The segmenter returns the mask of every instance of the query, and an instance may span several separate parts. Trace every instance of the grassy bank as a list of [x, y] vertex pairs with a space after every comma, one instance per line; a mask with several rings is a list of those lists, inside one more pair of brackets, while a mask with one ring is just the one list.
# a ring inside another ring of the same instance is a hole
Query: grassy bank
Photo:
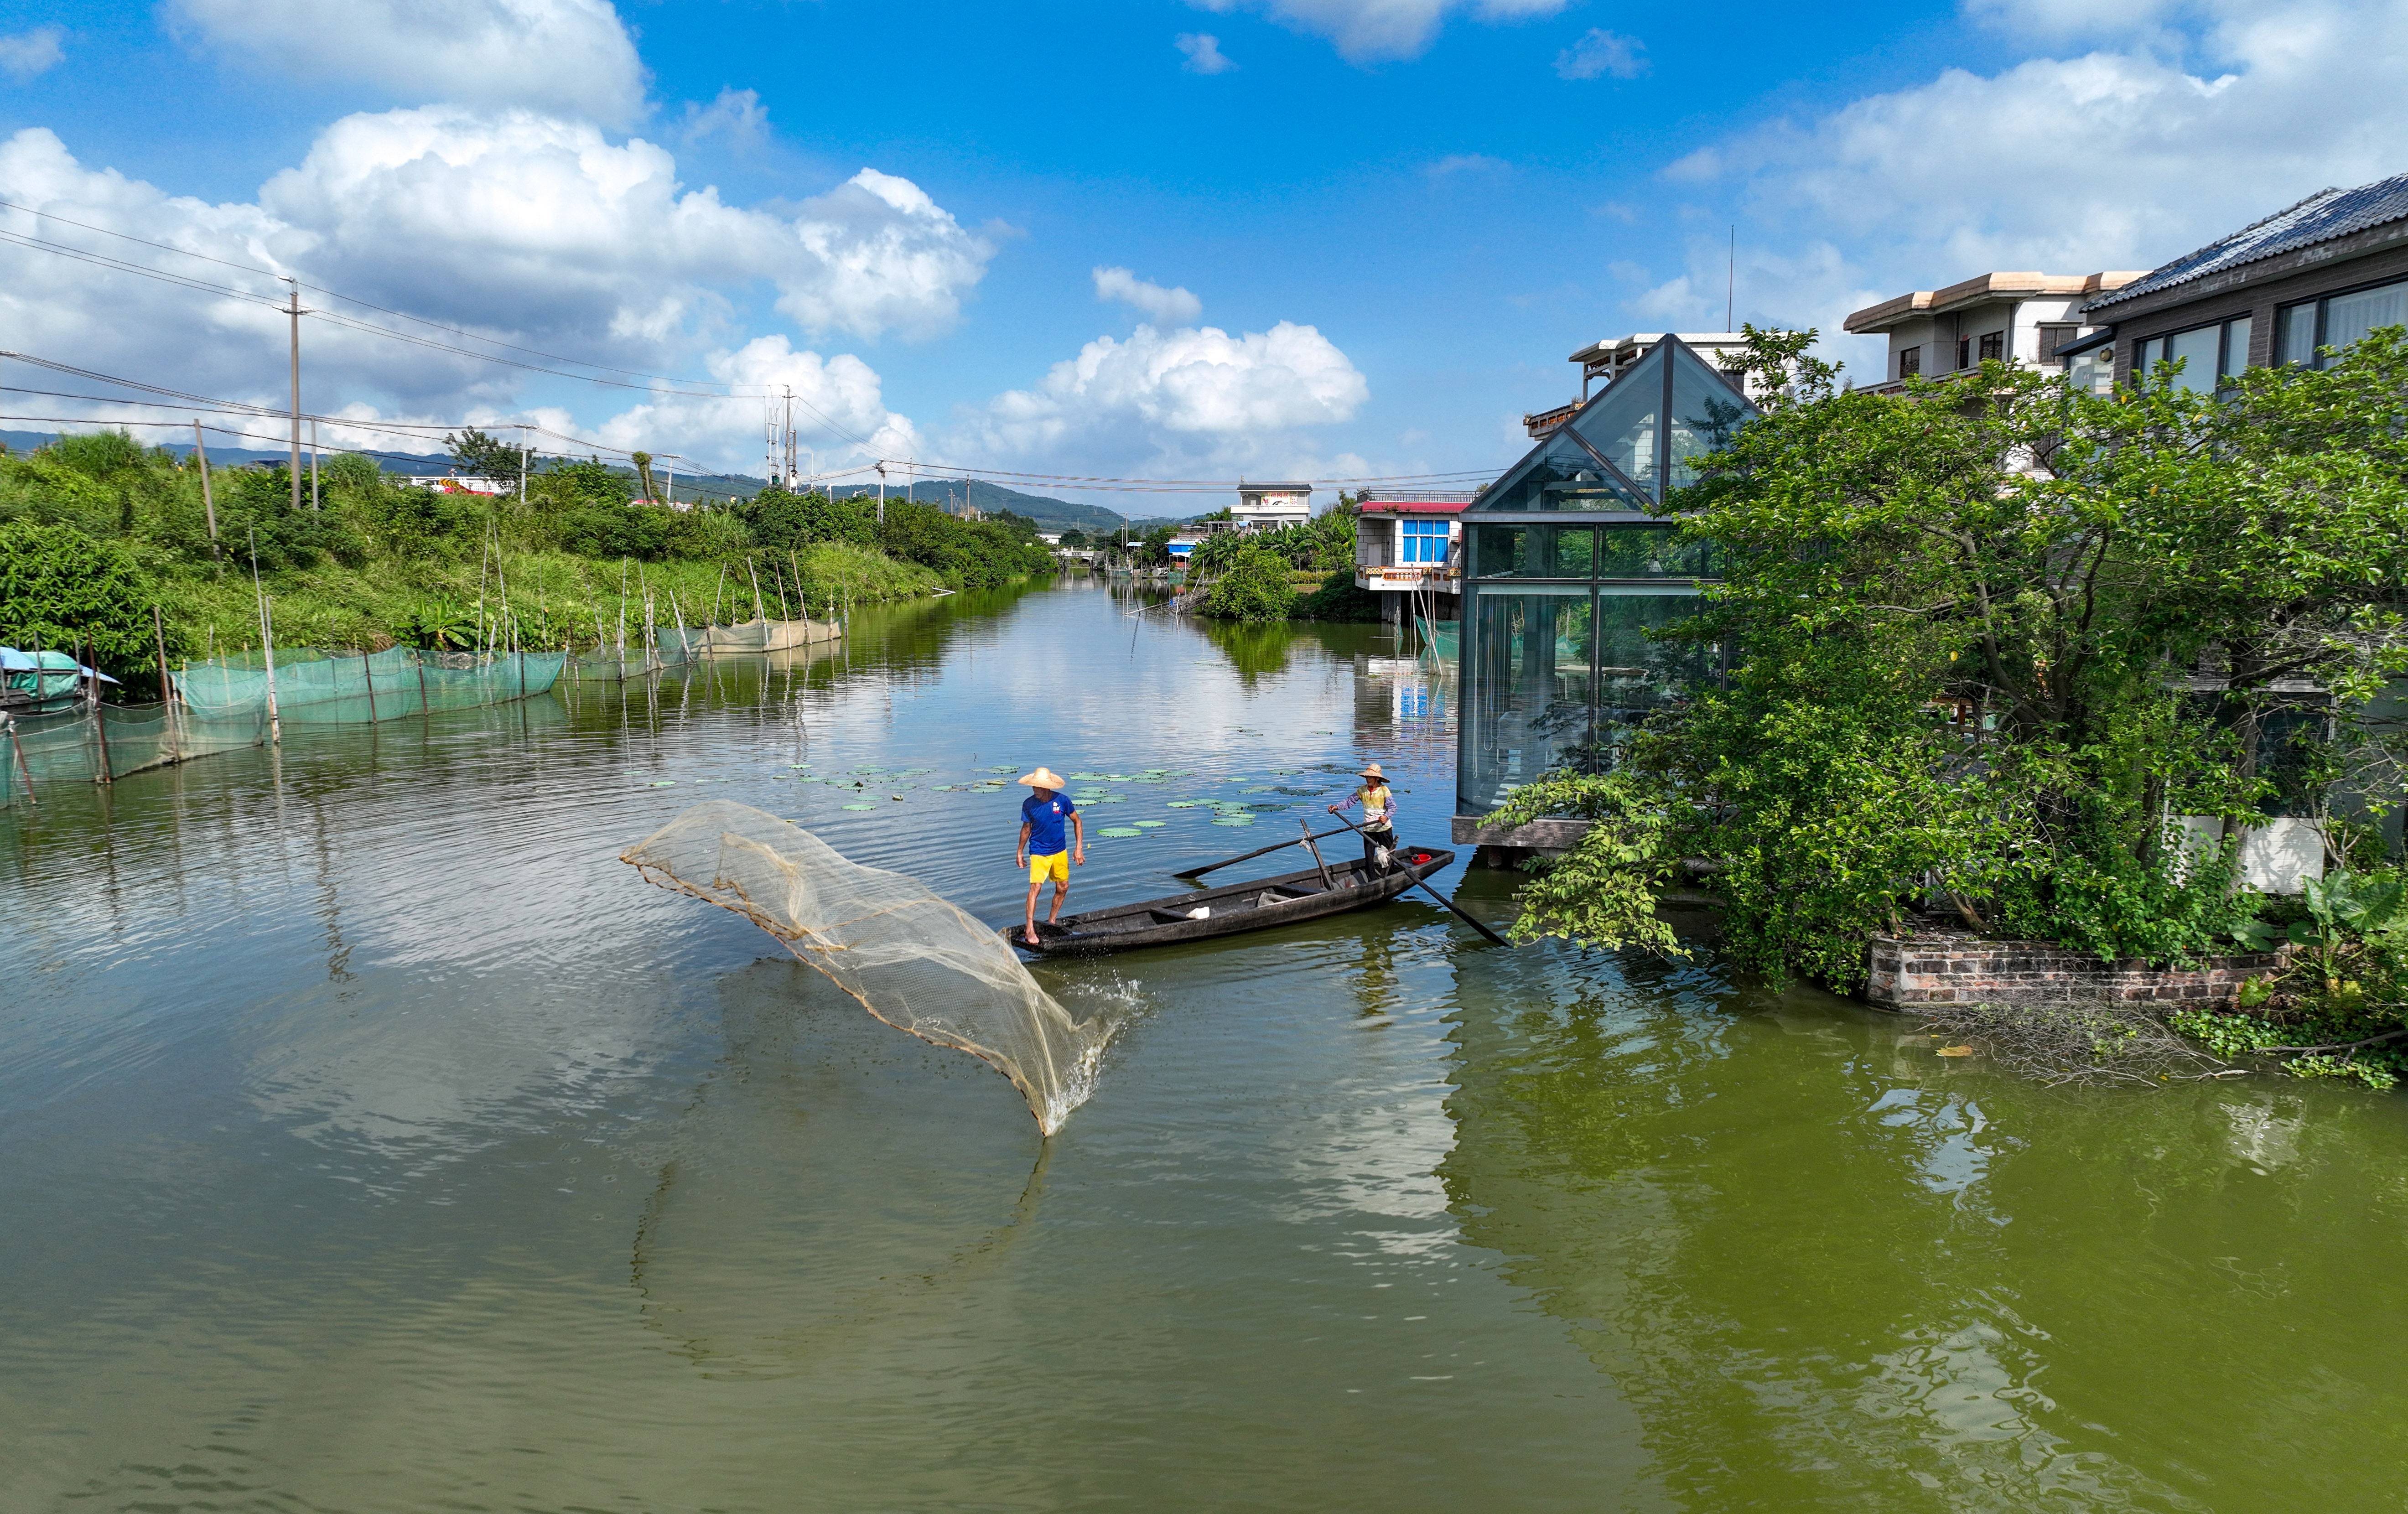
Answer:
[[[0, 454], [0, 644], [81, 647], [133, 691], [150, 687], [160, 641], [172, 660], [259, 645], [253, 566], [273, 606], [279, 645], [470, 647], [510, 634], [526, 647], [594, 646], [599, 633], [615, 640], [623, 608], [630, 627], [643, 623], [647, 597], [658, 622], [751, 620], [757, 605], [774, 616], [827, 616], [832, 608], [1006, 583], [1054, 566], [1030, 522], [1010, 516], [967, 521], [924, 505], [789, 494], [774, 488], [723, 507], [672, 512], [636, 496], [638, 478], [595, 463], [553, 462], [529, 476], [524, 491], [495, 496], [416, 488], [383, 475], [364, 456], [335, 455], [303, 483], [298, 505], [284, 468], [202, 468], [110, 432], [64, 438], [28, 455]], [[509, 478], [516, 459], [463, 457], [464, 471]]]
[[[473, 560], [371, 561], [358, 569], [331, 562], [263, 576], [279, 644], [369, 647], [474, 639], [480, 598], [488, 621], [498, 620], [505, 605], [527, 645], [592, 647], [597, 622], [615, 638], [623, 607], [630, 628], [641, 626], [648, 590], [661, 622], [703, 623], [716, 604], [722, 620], [749, 620], [754, 613], [753, 585], [745, 562], [600, 562], [553, 549], [505, 553], [498, 579], [488, 564]], [[929, 594], [943, 586], [937, 572], [848, 544], [822, 544], [785, 553], [752, 553], [752, 572], [760, 575], [761, 601], [767, 613], [826, 618], [833, 604], [867, 605]], [[225, 572], [189, 574], [156, 580], [158, 602], [194, 657], [214, 649], [256, 647], [261, 637], [250, 572], [229, 564]]]

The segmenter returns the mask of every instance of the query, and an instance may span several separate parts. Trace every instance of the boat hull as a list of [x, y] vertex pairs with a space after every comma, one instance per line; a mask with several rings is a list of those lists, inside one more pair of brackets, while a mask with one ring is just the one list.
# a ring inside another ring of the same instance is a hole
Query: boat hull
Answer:
[[[1021, 950], [1047, 956], [1096, 955], [1217, 937], [1316, 919], [1385, 902], [1453, 863], [1453, 850], [1404, 846], [1394, 853], [1395, 864], [1387, 874], [1367, 878], [1360, 858], [1332, 864], [1327, 871], [1335, 887], [1326, 887], [1319, 868], [1068, 916], [1058, 923], [1039, 922], [1039, 944], [1028, 946], [1021, 923], [999, 927], [999, 934]], [[1211, 911], [1202, 919], [1192, 917], [1197, 908]]]

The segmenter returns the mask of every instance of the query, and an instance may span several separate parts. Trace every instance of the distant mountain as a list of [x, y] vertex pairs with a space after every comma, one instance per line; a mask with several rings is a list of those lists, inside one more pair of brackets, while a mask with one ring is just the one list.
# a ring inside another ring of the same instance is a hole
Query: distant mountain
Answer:
[[[888, 486], [887, 498], [910, 498], [959, 512], [967, 495], [968, 503], [989, 514], [1006, 510], [1035, 521], [1042, 531], [1063, 531], [1075, 529], [1091, 534], [1117, 532], [1125, 520], [1133, 533], [1140, 534], [1154, 525], [1172, 522], [1155, 516], [1125, 516], [1107, 507], [1026, 493], [984, 479], [920, 479], [908, 490], [893, 483]], [[876, 486], [839, 485], [838, 494], [876, 494]]]
[[[909, 488], [890, 483], [887, 498], [906, 498], [959, 511], [967, 492], [968, 502], [987, 514], [1007, 510], [1036, 522], [1039, 529], [1050, 532], [1079, 530], [1095, 536], [1117, 532], [1125, 521], [1134, 536], [1162, 524], [1177, 524], [1196, 517], [1127, 516], [1099, 506], [1027, 493], [981, 479], [921, 479]], [[767, 485], [764, 479], [750, 475], [679, 474], [673, 479], [680, 500], [748, 498]], [[453, 470], [446, 455], [365, 451], [387, 473], [442, 475]], [[290, 450], [260, 450], [222, 446], [212, 440], [208, 449], [212, 466], [238, 466], [251, 462], [277, 464], [286, 461]], [[0, 439], [11, 451], [28, 451], [57, 440], [54, 433], [0, 431]], [[180, 457], [192, 453], [193, 442], [169, 436], [156, 443]], [[876, 486], [838, 485], [831, 491], [838, 495], [876, 495]], [[612, 471], [633, 475], [632, 467], [613, 464]], [[329, 457], [340, 450], [328, 448], [320, 455]]]

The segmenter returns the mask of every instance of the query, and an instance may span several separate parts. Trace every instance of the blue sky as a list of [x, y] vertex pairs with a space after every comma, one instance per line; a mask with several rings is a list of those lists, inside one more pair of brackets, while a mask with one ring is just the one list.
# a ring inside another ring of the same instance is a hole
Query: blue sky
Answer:
[[[355, 423], [325, 430], [329, 444], [396, 446], [390, 424], [537, 420], [553, 433], [758, 470], [764, 393], [796, 389], [810, 458], [831, 472], [882, 456], [1025, 473], [1153, 478], [1352, 477], [1502, 469], [1521, 446], [1517, 417], [1576, 393], [1575, 346], [1634, 330], [1720, 328], [1727, 236], [1736, 225], [1739, 317], [1826, 330], [1870, 300], [1999, 268], [2146, 268], [2314, 190], [2408, 168], [2408, 7], [2308, 0], [2189, 4], [2115, 0], [1650, 9], [1574, 0], [1262, 0], [1020, 6], [562, 0], [177, 0], [154, 9], [32, 3], [0, 22], [0, 199], [244, 265], [208, 264], [9, 211], [0, 226], [222, 283], [233, 294], [192, 290], [12, 246], [0, 304], [12, 349], [211, 397], [280, 404], [283, 335], [273, 274], [579, 362], [697, 381], [675, 395], [581, 383], [377, 336], [394, 318], [337, 301], [305, 325], [308, 407]], [[159, 416], [161, 411], [9, 396], [25, 414]], [[1134, 514], [1187, 503], [1125, 495]]]

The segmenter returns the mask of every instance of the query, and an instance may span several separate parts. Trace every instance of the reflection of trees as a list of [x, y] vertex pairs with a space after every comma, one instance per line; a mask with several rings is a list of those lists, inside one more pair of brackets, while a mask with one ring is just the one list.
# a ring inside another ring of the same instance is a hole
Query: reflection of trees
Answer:
[[1254, 623], [1203, 621], [1206, 635], [1230, 661], [1242, 680], [1250, 685], [1260, 677], [1283, 673], [1288, 666], [1290, 644], [1299, 636], [1299, 628], [1284, 622]]
[[[1940, 1064], [1898, 1024], [1764, 993], [1715, 1000], [1678, 978], [1649, 985], [1599, 970], [1567, 1003], [1559, 967], [1535, 957], [1484, 959], [1457, 1021], [1456, 1143], [1439, 1171], [1468, 1239], [1491, 1248], [1638, 1411], [1665, 1482], [1697, 1509], [1863, 1507], [2194, 1507], [2154, 1478], [2186, 1464], [2232, 1477], [2296, 1478], [2308, 1457], [2242, 1452], [2218, 1429], [2227, 1384], [2250, 1382], [2250, 1441], [2266, 1449], [2311, 1445], [2358, 1433], [2320, 1381], [2355, 1367], [2389, 1380], [2339, 1310], [2312, 1344], [2267, 1287], [2292, 1265], [2325, 1266], [2332, 1227], [2357, 1232], [2358, 1258], [2395, 1255], [2403, 1186], [2372, 1118], [2332, 1130], [2331, 1115], [2357, 1107], [2322, 1091], [2326, 1163], [2306, 1152], [2279, 1168], [2252, 1154], [2300, 1144], [2235, 1089], [2132, 1098], [2063, 1094]], [[2344, 1507], [2373, 1496], [2358, 1472], [2334, 1467], [2322, 1505]], [[2236, 1226], [2228, 1191], [2254, 1164], [2263, 1209]], [[2237, 1253], [2258, 1277], [2238, 1280], [2203, 1259]], [[2231, 1507], [2284, 1507], [2278, 1482]], [[2372, 1189], [2379, 1219], [2358, 1207]]]

